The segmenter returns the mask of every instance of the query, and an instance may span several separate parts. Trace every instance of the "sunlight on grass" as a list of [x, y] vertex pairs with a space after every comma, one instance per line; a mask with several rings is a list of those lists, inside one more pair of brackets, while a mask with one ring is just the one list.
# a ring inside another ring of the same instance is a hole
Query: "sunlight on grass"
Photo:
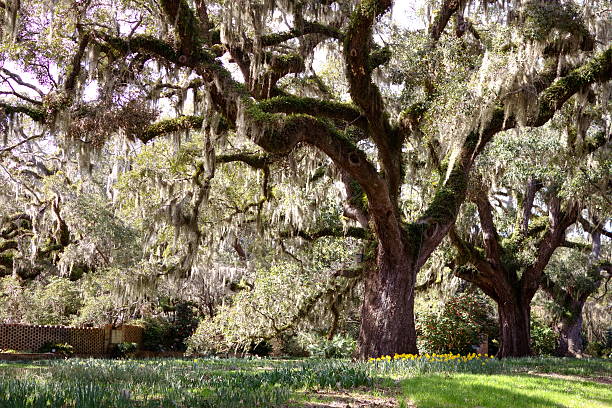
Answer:
[[493, 375], [463, 374], [441, 375], [434, 374], [415, 377], [402, 381], [403, 395], [419, 408], [442, 408], [465, 407], [500, 408], [612, 408], [612, 392], [609, 386], [605, 385], [582, 381], [572, 381], [523, 375]]

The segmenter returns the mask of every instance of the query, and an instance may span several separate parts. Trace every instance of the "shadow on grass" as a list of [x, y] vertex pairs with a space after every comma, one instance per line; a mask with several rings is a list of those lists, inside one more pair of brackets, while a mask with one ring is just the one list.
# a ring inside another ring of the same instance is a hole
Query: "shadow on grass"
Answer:
[[342, 391], [321, 390], [304, 394], [300, 401], [290, 401], [281, 408], [344, 408], [348, 407], [353, 408], [408, 408], [409, 406], [405, 404], [400, 405], [394, 397], [389, 395], [379, 396], [369, 395], [366, 389], [362, 389], [361, 392], [354, 392], [354, 390]]
[[457, 374], [453, 375], [431, 375], [415, 377], [403, 381], [404, 396], [416, 404], [417, 408], [452, 408], [456, 407], [503, 408], [579, 408], [585, 407], [598, 408], [610, 407], [612, 403], [612, 394], [605, 385], [579, 381], [572, 381], [535, 377], [527, 375], [493, 375], [489, 376], [469, 374]]

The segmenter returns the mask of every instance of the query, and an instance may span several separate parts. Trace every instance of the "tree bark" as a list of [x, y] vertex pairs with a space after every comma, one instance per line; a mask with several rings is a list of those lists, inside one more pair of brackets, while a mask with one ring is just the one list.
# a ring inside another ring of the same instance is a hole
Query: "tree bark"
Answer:
[[584, 302], [574, 302], [571, 306], [571, 311], [570, 315], [559, 322], [557, 329], [559, 336], [559, 343], [557, 349], [558, 356], [577, 357], [581, 357], [583, 350], [583, 345], [581, 333], [583, 324], [582, 311], [584, 306]]
[[532, 355], [530, 344], [530, 300], [523, 300], [516, 296], [508, 296], [498, 301], [500, 340], [500, 346], [497, 357], [501, 358], [508, 357], [520, 357]]
[[378, 253], [377, 266], [366, 274], [359, 341], [360, 346], [359, 351], [360, 358], [378, 357], [398, 353], [417, 353], [416, 334], [414, 319], [414, 296], [413, 285], [415, 270], [407, 258], [400, 260], [392, 260], [383, 253]]

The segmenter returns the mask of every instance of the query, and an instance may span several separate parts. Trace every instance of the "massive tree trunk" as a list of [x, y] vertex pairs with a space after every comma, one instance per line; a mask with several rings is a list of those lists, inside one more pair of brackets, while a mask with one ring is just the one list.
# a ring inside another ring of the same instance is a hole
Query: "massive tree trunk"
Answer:
[[361, 358], [376, 357], [398, 353], [417, 353], [416, 334], [413, 309], [414, 305], [414, 280], [415, 272], [407, 258], [392, 260], [380, 253], [377, 260], [377, 267], [366, 274], [360, 333], [360, 346], [359, 353]]
[[581, 357], [583, 350], [583, 345], [581, 333], [583, 324], [582, 311], [584, 306], [584, 302], [575, 302], [571, 307], [570, 315], [562, 319], [558, 324], [557, 329], [559, 336], [559, 343], [557, 349], [558, 356]]
[[519, 357], [531, 355], [532, 351], [530, 345], [530, 300], [523, 300], [516, 296], [508, 296], [499, 300], [498, 305], [499, 316], [500, 346], [497, 357]]

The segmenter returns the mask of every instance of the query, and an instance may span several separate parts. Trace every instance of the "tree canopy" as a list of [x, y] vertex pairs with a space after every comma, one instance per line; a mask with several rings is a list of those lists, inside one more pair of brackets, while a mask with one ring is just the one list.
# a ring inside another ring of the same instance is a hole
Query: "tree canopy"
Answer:
[[[565, 138], [570, 152], [588, 162], [609, 149], [612, 52], [605, 2], [587, 1], [579, 5], [571, 1], [428, 2], [425, 28], [398, 25], [391, 17], [393, 3], [389, 0], [308, 1], [101, 0], [73, 1], [6, 0], [2, 5], [2, 93], [0, 102], [5, 138], [2, 154], [2, 232], [0, 270], [27, 279], [49, 271], [74, 277], [103, 269], [130, 275], [121, 296], [146, 300], [148, 290], [165, 282], [180, 294], [182, 281], [201, 282], [193, 296], [205, 296], [213, 311], [231, 288], [265, 285], [255, 271], [283, 268], [278, 254], [311, 274], [307, 283], [320, 289], [296, 294], [294, 315], [299, 317], [320, 291], [328, 291], [332, 310], [340, 293], [351, 292], [355, 279], [363, 282], [359, 348], [361, 358], [417, 352], [414, 307], [416, 277], [449, 232], [472, 262], [502, 263], [499, 238], [514, 239], [495, 230], [488, 181], [470, 173], [495, 173], [498, 160], [528, 162], [526, 149], [541, 150], [552, 137]], [[545, 201], [552, 220], [536, 246], [543, 258], [514, 277], [531, 301], [557, 243], [563, 243], [566, 229], [577, 221], [584, 204], [576, 188], [561, 207], [556, 181], [536, 169], [510, 170], [502, 184], [507, 194], [526, 189], [519, 232], [530, 237], [536, 192], [550, 192]], [[463, 243], [453, 228], [466, 197], [476, 203], [485, 253]], [[602, 200], [609, 200], [608, 158], [598, 168], [588, 168], [582, 180], [605, 189]], [[515, 128], [528, 139], [502, 148], [491, 144]], [[340, 238], [346, 245], [327, 254], [315, 244], [323, 238], [334, 248]], [[527, 354], [530, 348], [504, 346], [501, 356]], [[564, 132], [541, 130], [552, 120], [566, 123]], [[250, 288], [253, 302], [268, 302], [270, 294]], [[558, 179], [582, 165], [578, 160], [559, 170]], [[295, 285], [290, 267], [278, 286]], [[293, 317], [283, 315], [281, 325], [292, 325]]]

